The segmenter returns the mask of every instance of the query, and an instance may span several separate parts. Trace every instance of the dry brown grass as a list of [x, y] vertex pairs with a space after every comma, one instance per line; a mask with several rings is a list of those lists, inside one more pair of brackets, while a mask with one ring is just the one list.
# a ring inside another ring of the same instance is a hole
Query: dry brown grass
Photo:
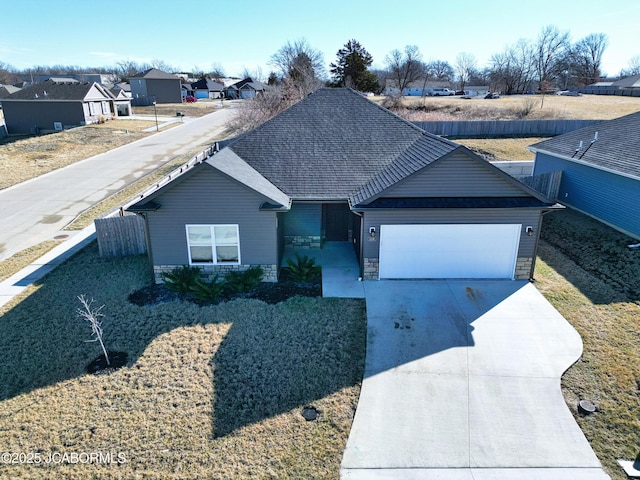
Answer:
[[[161, 116], [176, 117], [176, 112], [182, 112], [185, 116], [200, 117], [218, 110], [222, 104], [224, 108], [228, 105], [228, 101], [221, 103], [220, 99], [216, 100], [200, 99], [196, 102], [190, 103], [182, 103], [160, 104], [156, 104], [157, 115]], [[154, 117], [156, 113], [153, 106], [135, 106], [133, 109], [133, 114], [138, 115]]]
[[49, 240], [23, 250], [0, 262], [0, 281], [5, 279], [16, 273], [36, 260], [61, 243], [60, 241], [54, 240]]
[[[95, 452], [121, 454], [125, 464], [0, 464], [0, 478], [102, 478], [177, 479], [210, 478], [339, 478], [339, 466], [354, 414], [363, 373], [366, 322], [363, 301], [344, 299], [296, 298], [277, 305], [244, 299], [207, 307], [179, 301], [141, 307], [128, 303], [127, 295], [149, 282], [146, 257], [101, 260], [94, 242], [8, 306], [1, 307], [0, 342], [4, 362], [0, 362], [0, 443], [4, 452], [38, 452], [44, 460], [51, 453]], [[105, 304], [104, 337], [107, 348], [129, 353], [128, 365], [107, 375], [86, 375], [85, 366], [100, 353], [100, 347], [86, 342], [91, 331], [74, 313], [76, 295], [84, 293]], [[321, 412], [317, 421], [307, 422], [301, 416], [302, 407], [311, 404]]]
[[123, 120], [115, 120], [102, 124], [98, 124], [75, 128], [61, 132], [38, 136], [20, 137], [10, 137], [0, 140], [0, 189], [8, 187], [101, 153], [132, 142], [150, 135], [141, 131], [150, 127], [155, 123], [145, 121]]
[[[607, 472], [615, 480], [627, 479], [616, 459], [636, 460], [640, 440], [640, 251], [629, 250], [626, 246], [634, 240], [574, 211], [556, 212], [545, 218], [545, 226], [536, 269], [536, 286], [581, 335], [585, 347], [581, 359], [564, 374], [562, 381], [562, 389], [568, 405]], [[579, 415], [576, 404], [583, 399], [589, 399], [597, 405], [597, 412], [589, 416]]]
[[[481, 99], [468, 99], [444, 97], [405, 97], [401, 100], [404, 108], [396, 113], [412, 121], [459, 120], [498, 120], [531, 119], [611, 119], [640, 111], [640, 98], [634, 97], [587, 95], [576, 97], [553, 95], [513, 95], [491, 100]], [[385, 97], [374, 97], [374, 101], [382, 103]]]
[[533, 137], [529, 138], [486, 139], [456, 139], [455, 142], [464, 145], [480, 155], [490, 161], [530, 161], [534, 160], [534, 155], [527, 147], [533, 144], [544, 140], [544, 138]]

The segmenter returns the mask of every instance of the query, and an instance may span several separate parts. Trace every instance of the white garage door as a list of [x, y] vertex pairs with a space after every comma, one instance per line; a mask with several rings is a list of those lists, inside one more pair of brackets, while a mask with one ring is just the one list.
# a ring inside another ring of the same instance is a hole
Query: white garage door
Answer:
[[382, 225], [380, 229], [380, 241], [379, 274], [380, 278], [498, 278], [513, 279], [515, 270], [521, 230], [522, 226], [517, 224], [467, 224], [463, 225]]

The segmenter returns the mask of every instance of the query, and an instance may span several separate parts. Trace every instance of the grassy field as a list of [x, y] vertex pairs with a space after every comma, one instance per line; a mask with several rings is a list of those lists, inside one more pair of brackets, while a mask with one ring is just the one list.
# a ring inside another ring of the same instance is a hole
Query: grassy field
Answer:
[[222, 102], [218, 100], [201, 99], [196, 102], [190, 103], [156, 104], [155, 111], [153, 106], [137, 106], [133, 107], [133, 111], [134, 115], [155, 116], [156, 111], [158, 116], [164, 116], [175, 117], [177, 112], [182, 112], [185, 116], [198, 117], [211, 113], [217, 110], [222, 106], [224, 107], [228, 105], [229, 101]]
[[[639, 453], [640, 431], [640, 251], [627, 249], [627, 245], [636, 241], [579, 213], [568, 210], [547, 215], [544, 220], [543, 235], [535, 275], [537, 287], [581, 335], [585, 349], [580, 360], [565, 373], [562, 380], [562, 388], [567, 403], [594, 450], [613, 480], [623, 480], [627, 478], [617, 463], [617, 459], [635, 460]], [[577, 403], [583, 399], [594, 401], [598, 411], [589, 417], [578, 414]]]
[[[504, 120], [527, 119], [611, 119], [640, 111], [640, 98], [615, 96], [587, 95], [576, 97], [553, 95], [514, 95], [488, 100], [482, 98], [472, 99], [464, 99], [460, 97], [403, 97], [396, 113], [412, 121], [447, 120]], [[374, 97], [375, 101], [385, 104], [385, 97]]]
[[456, 139], [455, 142], [464, 145], [487, 160], [492, 161], [530, 161], [534, 160], [534, 154], [526, 147], [543, 140], [545, 138], [531, 137], [528, 138], [490, 139]]
[[[208, 308], [178, 301], [140, 308], [126, 301], [129, 294], [147, 283], [148, 273], [145, 257], [132, 257], [112, 261], [100, 260], [94, 243], [49, 275], [20, 300], [5, 307], [0, 325], [0, 347], [4, 353], [0, 369], [0, 444], [5, 452], [37, 452], [44, 460], [51, 454], [94, 452], [120, 454], [125, 463], [95, 464], [0, 465], [0, 478], [137, 478], [141, 479], [232, 478], [339, 478], [339, 465], [357, 402], [364, 365], [365, 318], [363, 301], [298, 297], [274, 306], [255, 300], [237, 300]], [[105, 304], [104, 337], [109, 350], [128, 352], [128, 365], [109, 374], [86, 375], [85, 366], [101, 353], [98, 344], [84, 342], [90, 338], [90, 327], [76, 316], [76, 296], [84, 293], [96, 299], [96, 305]], [[303, 407], [311, 405], [321, 412], [317, 420], [308, 422], [300, 415]]]

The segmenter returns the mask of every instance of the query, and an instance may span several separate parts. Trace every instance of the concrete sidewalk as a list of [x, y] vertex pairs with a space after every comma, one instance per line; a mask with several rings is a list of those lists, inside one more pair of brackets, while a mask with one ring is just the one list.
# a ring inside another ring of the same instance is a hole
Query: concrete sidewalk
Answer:
[[368, 322], [365, 376], [355, 417], [341, 466], [341, 479], [430, 479], [553, 480], [557, 479], [604, 480], [608, 478], [564, 401], [560, 386], [560, 375], [581, 356], [582, 343], [578, 334], [530, 283], [510, 281], [380, 281], [365, 283]]

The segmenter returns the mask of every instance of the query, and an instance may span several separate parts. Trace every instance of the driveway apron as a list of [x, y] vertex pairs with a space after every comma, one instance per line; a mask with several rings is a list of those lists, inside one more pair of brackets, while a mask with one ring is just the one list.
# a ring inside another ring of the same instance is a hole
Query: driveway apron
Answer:
[[530, 283], [513, 281], [389, 281], [365, 282], [368, 325], [365, 376], [357, 410], [341, 466], [341, 478], [346, 479], [566, 479], [609, 479], [564, 401], [560, 386], [560, 375], [581, 356], [582, 344], [579, 335]]

